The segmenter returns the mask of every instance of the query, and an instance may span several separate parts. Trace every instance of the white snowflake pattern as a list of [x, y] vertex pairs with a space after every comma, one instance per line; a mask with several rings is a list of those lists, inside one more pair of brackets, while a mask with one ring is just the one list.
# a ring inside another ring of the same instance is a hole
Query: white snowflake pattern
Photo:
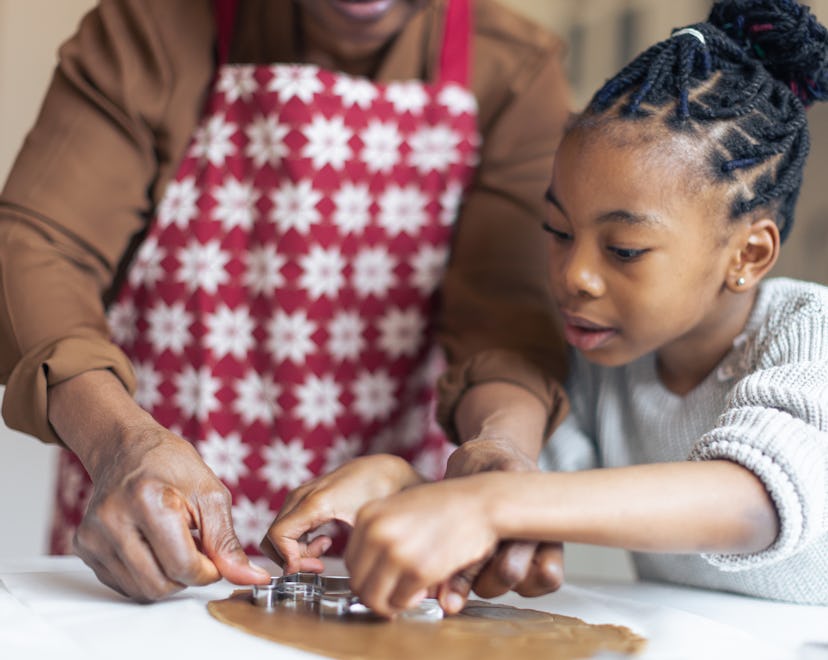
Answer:
[[367, 79], [348, 76], [339, 76], [336, 81], [333, 88], [333, 93], [341, 99], [344, 106], [347, 107], [358, 106], [366, 110], [378, 96], [379, 92], [375, 86]]
[[305, 311], [300, 310], [291, 315], [279, 309], [268, 324], [268, 340], [267, 347], [277, 361], [290, 360], [298, 365], [304, 364], [307, 356], [315, 350], [316, 346], [312, 338], [317, 328], [316, 324], [309, 320]]
[[410, 137], [409, 142], [412, 149], [408, 157], [409, 162], [416, 168], [421, 176], [425, 175], [431, 171], [445, 171], [453, 164], [461, 161], [458, 149], [460, 138], [457, 132], [444, 125], [426, 126], [418, 130]]
[[375, 295], [382, 296], [386, 294], [388, 290], [396, 284], [396, 276], [394, 272], [396, 261], [385, 247], [363, 249], [356, 257], [353, 264], [353, 283], [357, 291], [363, 296]]
[[334, 358], [339, 360], [356, 359], [367, 344], [363, 335], [365, 325], [359, 314], [355, 312], [339, 312], [331, 321], [328, 327], [329, 338], [327, 346], [329, 351]]
[[447, 265], [449, 252], [447, 247], [437, 247], [429, 245], [422, 245], [410, 262], [414, 272], [411, 277], [412, 284], [425, 296], [430, 295], [437, 287], [441, 281]]
[[428, 101], [428, 96], [422, 83], [414, 81], [407, 81], [405, 82], [397, 82], [389, 84], [386, 93], [386, 97], [394, 106], [395, 110], [399, 113], [407, 112], [418, 113], [422, 111]]
[[415, 355], [423, 340], [423, 334], [425, 327], [425, 322], [419, 311], [415, 308], [404, 310], [393, 308], [388, 310], [378, 322], [380, 333], [379, 346], [393, 359], [405, 356], [411, 357]]
[[313, 100], [314, 95], [323, 90], [323, 85], [318, 76], [319, 71], [318, 67], [311, 65], [281, 65], [274, 68], [274, 77], [268, 85], [267, 90], [277, 92], [282, 105], [294, 97], [307, 104]]
[[138, 319], [138, 315], [135, 306], [131, 300], [126, 300], [115, 302], [110, 308], [107, 315], [108, 326], [112, 339], [121, 346], [128, 346], [132, 344], [136, 337], [137, 333], [136, 323]]
[[166, 227], [174, 224], [182, 230], [186, 229], [189, 222], [197, 216], [198, 212], [197, 204], [200, 194], [193, 177], [187, 177], [179, 181], [173, 181], [169, 183], [163, 196], [157, 212], [159, 227]]
[[257, 547], [264, 536], [275, 516], [275, 512], [271, 511], [266, 501], [262, 500], [252, 501], [242, 495], [232, 507], [233, 527], [241, 544], [246, 547], [251, 546]]
[[221, 381], [212, 374], [210, 368], [205, 366], [197, 370], [187, 364], [181, 372], [174, 377], [174, 384], [177, 390], [174, 399], [175, 403], [185, 416], [195, 418], [202, 422], [208, 418], [209, 414], [218, 410], [221, 404], [217, 397], [217, 393], [221, 387]]
[[313, 299], [323, 296], [334, 297], [343, 285], [345, 279], [343, 273], [345, 261], [338, 248], [325, 249], [318, 245], [313, 245], [310, 254], [303, 256], [300, 261], [303, 272], [299, 279], [299, 283], [307, 292], [309, 297]]
[[252, 449], [244, 443], [239, 433], [229, 433], [225, 438], [212, 429], [203, 441], [197, 443], [196, 448], [206, 464], [223, 482], [230, 486], [238, 485], [239, 479], [246, 476], [250, 470], [244, 462]]
[[315, 169], [320, 169], [327, 164], [336, 169], [342, 169], [347, 161], [351, 159], [353, 152], [349, 144], [354, 132], [345, 125], [343, 117], [335, 116], [329, 119], [321, 115], [316, 115], [310, 124], [305, 126], [303, 132], [308, 142], [302, 149], [302, 155], [312, 160]]
[[286, 281], [281, 271], [286, 263], [286, 258], [277, 252], [276, 247], [269, 245], [258, 247], [253, 247], [246, 254], [246, 268], [243, 278], [243, 282], [253, 295], [265, 294], [264, 295], [272, 294], [275, 289], [283, 285]]
[[331, 446], [325, 450], [325, 464], [323, 469], [324, 473], [329, 473], [348, 462], [357, 456], [360, 450], [362, 444], [359, 438], [354, 436], [347, 438], [341, 436], [336, 438]]
[[352, 390], [355, 397], [353, 407], [356, 412], [364, 422], [369, 423], [373, 421], [386, 419], [390, 415], [395, 403], [395, 382], [384, 369], [380, 369], [373, 373], [362, 371], [353, 382]]
[[218, 91], [224, 94], [225, 98], [228, 103], [235, 103], [238, 99], [249, 100], [258, 88], [258, 84], [254, 76], [255, 66], [251, 65], [233, 65], [222, 67], [217, 86]]
[[212, 314], [207, 315], [205, 322], [207, 330], [204, 340], [206, 347], [211, 350], [214, 356], [219, 359], [229, 354], [241, 360], [253, 346], [255, 341], [253, 334], [254, 322], [246, 306], [240, 306], [234, 310], [225, 305], [219, 305]]
[[415, 447], [422, 442], [426, 435], [428, 428], [428, 422], [430, 411], [430, 405], [428, 405], [410, 407], [401, 417], [395, 428], [395, 434], [401, 448], [409, 449]]
[[162, 378], [151, 362], [136, 362], [133, 366], [136, 378], [136, 387], [134, 398], [137, 404], [146, 410], [150, 410], [162, 402], [162, 396], [160, 389]]
[[246, 373], [244, 377], [236, 382], [234, 386], [236, 397], [233, 403], [233, 408], [240, 416], [244, 424], [250, 425], [258, 420], [265, 424], [271, 423], [282, 411], [277, 400], [282, 391], [281, 387], [275, 382], [272, 376], [261, 375], [251, 370]]
[[148, 237], [140, 246], [129, 269], [128, 280], [133, 287], [145, 286], [149, 288], [154, 287], [165, 275], [162, 263], [167, 254], [166, 249], [161, 247], [155, 237]]
[[407, 380], [406, 385], [406, 393], [409, 395], [414, 395], [423, 388], [432, 388], [447, 367], [447, 363], [443, 352], [438, 346], [432, 345], [428, 353], [424, 359], [418, 362], [418, 366], [411, 374]]
[[403, 139], [396, 124], [392, 122], [383, 122], [375, 119], [370, 121], [367, 127], [359, 134], [364, 146], [359, 155], [360, 159], [365, 163], [368, 171], [374, 173], [379, 172], [388, 173], [400, 160], [401, 156], [400, 149]]
[[305, 447], [300, 439], [294, 439], [288, 443], [278, 440], [270, 446], [264, 448], [262, 452], [265, 464], [260, 470], [262, 475], [273, 489], [277, 490], [282, 488], [295, 489], [313, 476], [308, 466], [314, 457], [313, 452]]
[[333, 426], [337, 416], [343, 412], [344, 408], [339, 399], [342, 390], [340, 385], [329, 375], [318, 377], [311, 374], [306, 378], [304, 383], [295, 388], [295, 395], [298, 401], [295, 411], [296, 416], [303, 421], [310, 431], [320, 425]]
[[335, 207], [333, 215], [333, 220], [343, 234], [352, 233], [363, 231], [370, 221], [370, 208], [372, 201], [372, 197], [367, 185], [347, 182], [332, 196]]
[[449, 446], [447, 442], [444, 446], [423, 451], [412, 461], [412, 466], [422, 475], [427, 479], [434, 481], [442, 479], [445, 474], [448, 459], [454, 448]]
[[379, 222], [391, 235], [406, 233], [413, 236], [427, 221], [426, 206], [428, 199], [415, 183], [403, 187], [392, 185], [388, 187], [379, 200], [380, 209]]
[[328, 521], [316, 528], [307, 532], [307, 538], [308, 542], [319, 536], [336, 537], [339, 533], [339, 527], [337, 521]]
[[189, 327], [193, 320], [192, 314], [187, 312], [183, 303], [179, 302], [168, 305], [160, 301], [147, 313], [148, 331], [148, 337], [157, 355], [168, 349], [175, 353], [179, 353], [191, 342], [191, 335]]
[[275, 117], [257, 117], [245, 130], [248, 139], [248, 143], [245, 150], [245, 155], [253, 159], [256, 167], [261, 168], [266, 163], [273, 167], [277, 166], [290, 150], [285, 143], [285, 138], [291, 129], [287, 126], [279, 124]]
[[230, 255], [222, 250], [220, 242], [216, 240], [203, 245], [195, 239], [177, 253], [180, 265], [176, 278], [181, 282], [192, 292], [199, 288], [210, 294], [215, 294], [219, 285], [228, 283], [229, 277], [226, 267], [230, 260]]
[[220, 167], [224, 164], [226, 158], [236, 153], [237, 148], [232, 139], [237, 130], [237, 126], [231, 122], [226, 121], [224, 117], [218, 114], [211, 117], [196, 129], [191, 150], [192, 157], [199, 159], [206, 158], [213, 166]]
[[438, 102], [446, 107], [452, 115], [456, 116], [462, 114], [476, 114], [478, 107], [476, 99], [467, 89], [455, 84], [448, 84], [439, 93], [437, 97]]
[[270, 195], [274, 206], [271, 212], [270, 219], [275, 222], [283, 233], [293, 229], [304, 234], [308, 233], [311, 225], [318, 222], [321, 216], [316, 206], [322, 199], [322, 194], [314, 188], [310, 181], [304, 180], [294, 184], [288, 180], [277, 190]]
[[252, 226], [258, 215], [256, 204], [258, 196], [253, 185], [249, 183], [244, 183], [228, 177], [222, 185], [213, 189], [212, 194], [216, 201], [216, 206], [213, 210], [213, 216], [220, 221], [227, 232], [238, 226], [246, 231]]
[[452, 181], [446, 187], [439, 200], [441, 209], [440, 214], [440, 221], [443, 226], [451, 226], [455, 223], [462, 200], [463, 196], [463, 187], [458, 181]]

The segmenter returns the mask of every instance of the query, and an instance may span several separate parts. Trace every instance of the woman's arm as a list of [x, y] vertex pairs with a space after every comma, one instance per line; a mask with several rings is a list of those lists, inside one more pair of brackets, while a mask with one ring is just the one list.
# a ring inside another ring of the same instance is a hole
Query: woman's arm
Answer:
[[772, 545], [778, 530], [776, 511], [760, 481], [745, 468], [727, 461], [704, 462], [668, 463], [566, 473], [488, 473], [421, 486], [366, 506], [360, 512], [345, 556], [353, 589], [371, 607], [385, 615], [409, 606], [427, 588], [441, 583], [456, 572], [491, 555], [499, 539], [575, 542], [606, 545], [644, 551], [687, 553], [714, 552], [751, 553]]
[[132, 240], [141, 231], [179, 161], [197, 121], [213, 69], [213, 25], [209, 0], [171, 0], [157, 4], [134, 0], [104, 0], [84, 18], [76, 34], [61, 47], [57, 68], [37, 119], [18, 156], [0, 197], [0, 379], [6, 384], [3, 413], [8, 425], [49, 442], [59, 442], [47, 420], [47, 388], [91, 369], [109, 369], [130, 389], [134, 384], [132, 370], [126, 357], [110, 340], [103, 303], [110, 293]]

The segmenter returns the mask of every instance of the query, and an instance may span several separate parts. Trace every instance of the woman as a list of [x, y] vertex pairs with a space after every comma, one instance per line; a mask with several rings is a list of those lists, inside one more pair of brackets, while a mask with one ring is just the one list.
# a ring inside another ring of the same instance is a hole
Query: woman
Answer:
[[[72, 450], [62, 462], [53, 550], [66, 551], [73, 536], [76, 550], [106, 585], [145, 601], [223, 576], [239, 583], [265, 580], [241, 551], [257, 542], [288, 489], [354, 455], [383, 449], [423, 464], [443, 462], [445, 442], [425, 427], [430, 390], [424, 368], [436, 334], [450, 362], [441, 397], [440, 420], [458, 442], [476, 438], [452, 459], [451, 474], [532, 464], [545, 431], [560, 414], [561, 349], [547, 348], [553, 326], [543, 281], [543, 256], [532, 236], [533, 220], [542, 215], [544, 182], [567, 108], [557, 42], [492, 3], [443, 2], [322, 0], [221, 2], [104, 0], [66, 45], [44, 107], [4, 189], [0, 211], [2, 237], [4, 417], [9, 425]], [[450, 242], [453, 252], [441, 286], [439, 318], [433, 292]], [[84, 485], [82, 464], [95, 486]], [[104, 314], [109, 307], [113, 344]]]

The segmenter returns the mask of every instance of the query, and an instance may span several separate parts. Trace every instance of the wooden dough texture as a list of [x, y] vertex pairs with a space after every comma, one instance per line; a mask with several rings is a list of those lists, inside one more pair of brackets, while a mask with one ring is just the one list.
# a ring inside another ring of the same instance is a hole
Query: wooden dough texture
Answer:
[[250, 590], [240, 590], [227, 599], [208, 602], [208, 611], [220, 621], [254, 635], [320, 655], [345, 660], [471, 660], [492, 659], [525, 660], [543, 658], [547, 660], [565, 660], [590, 657], [601, 651], [633, 655], [643, 649], [646, 641], [625, 627], [612, 625], [592, 625], [575, 618], [471, 600], [461, 614], [434, 622], [424, 622], [403, 620], [381, 621], [340, 620], [320, 617], [314, 613], [285, 608], [266, 609], [252, 604]]

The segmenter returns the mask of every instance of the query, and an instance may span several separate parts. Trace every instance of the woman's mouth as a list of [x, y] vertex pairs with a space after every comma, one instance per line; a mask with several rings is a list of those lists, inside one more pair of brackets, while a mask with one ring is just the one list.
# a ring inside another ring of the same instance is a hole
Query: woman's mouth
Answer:
[[370, 21], [375, 20], [383, 16], [389, 9], [394, 4], [395, 0], [330, 0], [332, 5], [342, 14], [351, 19], [357, 21]]
[[600, 325], [581, 317], [564, 312], [562, 312], [564, 323], [564, 334], [567, 342], [581, 351], [588, 351], [598, 349], [618, 334], [615, 328]]

